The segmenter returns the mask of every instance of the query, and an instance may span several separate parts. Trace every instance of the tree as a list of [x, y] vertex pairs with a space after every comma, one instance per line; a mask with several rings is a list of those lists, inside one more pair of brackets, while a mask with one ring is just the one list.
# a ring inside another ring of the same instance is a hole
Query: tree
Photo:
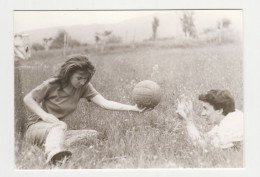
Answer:
[[100, 53], [103, 53], [106, 46], [107, 41], [108, 39], [112, 33], [112, 31], [105, 30], [103, 33], [97, 33], [96, 31], [95, 35], [96, 49], [98, 49], [102, 52]]
[[180, 18], [181, 23], [182, 25], [182, 29], [184, 33], [186, 38], [193, 37], [194, 39], [197, 35], [196, 28], [195, 28], [193, 15], [194, 15], [193, 11], [183, 11], [183, 13], [181, 17]]
[[155, 17], [154, 16], [152, 24], [153, 34], [153, 40], [156, 40], [157, 36], [157, 31], [159, 24], [159, 20]]
[[105, 30], [103, 34], [105, 37], [106, 37], [112, 34], [112, 31], [109, 31]]
[[80, 42], [74, 39], [71, 39], [71, 41], [69, 41], [69, 45], [71, 48], [80, 46], [82, 44]]
[[113, 44], [118, 43], [122, 43], [122, 38], [120, 36], [112, 35], [108, 37], [106, 41], [107, 44]]
[[45, 50], [49, 50], [50, 44], [49, 42], [53, 40], [51, 37], [49, 38], [43, 38], [43, 45], [45, 49]]
[[65, 35], [68, 36], [68, 33], [64, 30], [60, 30], [56, 36], [53, 40], [50, 47], [50, 48], [54, 49], [52, 48], [63, 48], [64, 46], [64, 41]]
[[229, 27], [231, 23], [231, 22], [228, 18], [224, 18], [218, 21], [217, 22], [218, 36], [218, 42], [221, 43], [222, 43], [223, 39], [223, 29], [229, 28]]
[[96, 32], [95, 35], [95, 40], [96, 44], [98, 44], [100, 40], [100, 34]]
[[222, 18], [223, 28], [229, 28], [229, 27], [231, 23], [230, 19], [224, 18], [223, 20]]
[[32, 45], [32, 49], [36, 51], [40, 50], [44, 50], [45, 49], [44, 46], [38, 43], [33, 43]]
[[59, 30], [56, 36], [52, 41], [50, 48], [52, 49], [57, 48], [65, 48], [65, 49], [69, 47], [73, 48], [74, 47], [80, 46], [81, 44], [80, 42], [74, 39], [72, 39], [70, 35], [64, 30], [60, 30], [60, 32]]
[[220, 29], [225, 28], [229, 28], [229, 27], [231, 23], [230, 19], [226, 18], [225, 18], [221, 19], [221, 20], [217, 22], [217, 28]]

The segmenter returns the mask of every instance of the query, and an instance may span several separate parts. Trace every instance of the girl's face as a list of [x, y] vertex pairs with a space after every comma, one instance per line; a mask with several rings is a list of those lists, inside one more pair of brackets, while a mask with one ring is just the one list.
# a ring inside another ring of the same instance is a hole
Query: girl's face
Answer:
[[215, 110], [213, 106], [207, 102], [202, 101], [202, 107], [203, 107], [202, 109], [201, 116], [207, 120], [208, 124], [214, 124], [214, 125], [219, 123], [221, 120], [223, 116], [222, 112], [223, 112], [222, 108], [221, 110]]
[[75, 88], [79, 88], [86, 84], [86, 83], [88, 80], [90, 76], [89, 75], [86, 71], [82, 71], [78, 70], [79, 71], [74, 72], [72, 76], [70, 77], [70, 81], [71, 85]]

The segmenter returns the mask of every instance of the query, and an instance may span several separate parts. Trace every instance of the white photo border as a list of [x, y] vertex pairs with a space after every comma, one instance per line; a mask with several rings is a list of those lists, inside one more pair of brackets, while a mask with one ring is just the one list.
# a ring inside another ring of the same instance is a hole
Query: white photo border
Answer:
[[[217, 0], [219, 1], [199, 0], [195, 1], [189, 0], [181, 0], [177, 1], [167, 0], [135, 0], [129, 1], [111, 0], [107, 1], [103, 0], [98, 0], [94, 1], [88, 0], [75, 0], [71, 1], [67, 0], [58, 1], [50, 0], [12, 0], [1, 3], [1, 12], [0, 19], [3, 24], [1, 28], [2, 39], [0, 43], [3, 55], [0, 61], [1, 65], [2, 96], [1, 105], [3, 113], [1, 125], [1, 161], [0, 167], [3, 176], [14, 176], [25, 177], [32, 176], [47, 177], [70, 176], [125, 176], [134, 177], [141, 176], [179, 176], [205, 177], [236, 176], [256, 176], [259, 172], [258, 168], [260, 160], [260, 144], [258, 140], [258, 135], [260, 135], [260, 129], [256, 126], [260, 124], [258, 102], [260, 87], [260, 83], [258, 77], [260, 74], [259, 65], [260, 67], [260, 33], [258, 29], [260, 29], [259, 12], [260, 2], [256, 0]], [[153, 9], [243, 9], [244, 43], [244, 105], [245, 127], [245, 154], [244, 152], [245, 165], [245, 169], [144, 169], [139, 169], [129, 170], [131, 169], [117, 170], [112, 169], [106, 170], [15, 170], [14, 161], [14, 83], [13, 48], [13, 11], [16, 10], [133, 10], [135, 9], [142, 10]]]

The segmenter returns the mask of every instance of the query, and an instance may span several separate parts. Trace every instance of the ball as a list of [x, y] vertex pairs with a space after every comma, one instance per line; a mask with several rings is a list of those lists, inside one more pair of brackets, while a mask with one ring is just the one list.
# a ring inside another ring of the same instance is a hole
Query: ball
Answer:
[[138, 106], [140, 108], [145, 108], [143, 107], [149, 108], [153, 108], [158, 105], [161, 99], [161, 95], [160, 86], [156, 83], [150, 80], [146, 80], [139, 82], [134, 88], [132, 94], [134, 101]]

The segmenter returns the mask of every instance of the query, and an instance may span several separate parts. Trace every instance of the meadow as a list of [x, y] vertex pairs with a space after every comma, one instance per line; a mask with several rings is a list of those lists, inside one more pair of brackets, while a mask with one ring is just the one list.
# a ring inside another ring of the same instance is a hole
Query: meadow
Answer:
[[[92, 103], [85, 100], [81, 100], [75, 112], [69, 117], [64, 120], [68, 125], [69, 129], [93, 129], [99, 131], [98, 140], [83, 142], [72, 148], [73, 154], [71, 160], [58, 166], [51, 166], [45, 163], [44, 153], [39, 147], [28, 145], [23, 140], [26, 118], [30, 113], [23, 103], [23, 97], [32, 89], [48, 78], [56, 74], [60, 65], [65, 61], [62, 50], [38, 51], [32, 51], [32, 58], [27, 61], [15, 61], [15, 113], [14, 117], [15, 123], [15, 165], [17, 169], [48, 169], [52, 168], [73, 169], [140, 168], [230, 168], [243, 167], [243, 148], [238, 151], [211, 149], [204, 150], [193, 145], [187, 135], [183, 121], [176, 116], [176, 100], [182, 93], [188, 96], [193, 102], [195, 112], [199, 115], [201, 108], [198, 99], [198, 95], [212, 89], [226, 89], [230, 91], [235, 99], [237, 109], [243, 110], [243, 55], [241, 43], [211, 44], [206, 43], [186, 42], [177, 44], [173, 40], [137, 43], [135, 47], [129, 46], [110, 46], [102, 53], [89, 46], [70, 49], [66, 54], [74, 54], [79, 53], [88, 55], [90, 59], [96, 67], [96, 72], [91, 82], [94, 86], [105, 98], [127, 104], [134, 104], [131, 94], [135, 85], [140, 81], [150, 79], [160, 84], [162, 95], [162, 100], [154, 110], [143, 113], [123, 112], [103, 110]], [[206, 131], [210, 129], [200, 117], [195, 119], [197, 128], [202, 131]]]

